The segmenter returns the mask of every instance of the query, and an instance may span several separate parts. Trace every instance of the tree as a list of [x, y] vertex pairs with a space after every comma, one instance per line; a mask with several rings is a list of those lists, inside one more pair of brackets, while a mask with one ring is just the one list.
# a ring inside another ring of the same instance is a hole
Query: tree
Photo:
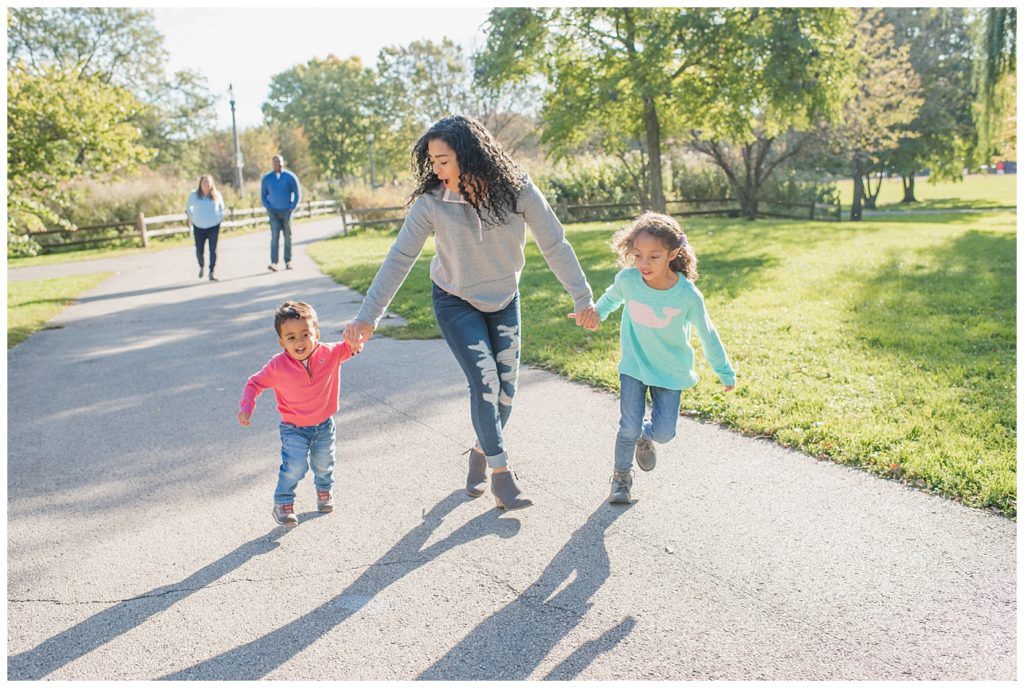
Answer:
[[[978, 96], [974, 108], [977, 125], [977, 136], [973, 146], [976, 161], [987, 164], [1004, 146], [1016, 147], [1015, 127], [1006, 125], [1006, 120], [1012, 111], [1015, 117], [1016, 99], [1015, 77], [1016, 61], [1016, 7], [980, 9], [974, 16], [976, 51], [974, 82]], [[999, 136], [1008, 129], [1010, 136]]]
[[723, 34], [723, 54], [734, 57], [723, 60], [709, 78], [721, 85], [718, 100], [712, 99], [702, 118], [704, 126], [691, 132], [690, 146], [705, 155], [725, 174], [746, 218], [756, 218], [763, 187], [775, 171], [793, 162], [819, 139], [821, 123], [836, 119], [852, 85], [852, 50], [844, 38], [852, 24], [849, 11], [761, 10], [753, 9], [730, 14], [731, 31]]
[[[541, 118], [544, 128], [542, 139], [557, 157], [565, 157], [581, 145], [594, 143], [632, 166], [635, 180], [647, 191], [641, 198], [654, 209], [665, 210], [661, 159], [664, 140], [701, 128], [701, 141], [744, 147], [758, 140], [773, 141], [793, 126], [807, 128], [817, 116], [833, 117], [846, 82], [847, 47], [837, 38], [849, 27], [848, 11], [837, 9], [619, 8], [504, 8], [491, 11], [489, 39], [479, 61], [492, 83], [520, 81], [542, 73], [552, 87], [546, 94]], [[746, 195], [756, 198], [756, 185]]]
[[435, 121], [449, 114], [471, 112], [473, 103], [471, 72], [461, 48], [445, 36], [439, 44], [432, 41], [415, 41], [406, 46], [384, 47], [378, 55], [377, 73], [380, 85], [401, 108], [405, 121], [416, 131], [423, 131]]
[[841, 124], [832, 127], [830, 138], [835, 145], [837, 154], [852, 160], [854, 192], [851, 213], [851, 220], [861, 220], [866, 195], [864, 178], [874, 169], [879, 169], [884, 155], [896, 148], [902, 138], [913, 136], [908, 127], [914, 119], [921, 104], [919, 79], [910, 64], [907, 45], [896, 47], [893, 38], [893, 26], [884, 22], [879, 9], [858, 9], [859, 16], [851, 42], [858, 59], [857, 72], [857, 88], [844, 105], [845, 117]]
[[165, 67], [168, 57], [163, 47], [163, 37], [155, 27], [152, 11], [125, 8], [65, 7], [61, 8], [10, 8], [8, 33], [8, 62], [21, 61], [27, 73], [40, 74], [52, 65], [61, 65], [66, 73], [125, 89], [134, 95], [139, 104], [134, 110], [134, 121], [141, 130], [144, 144], [155, 151], [151, 165], [193, 166], [199, 155], [194, 146], [197, 139], [213, 127], [215, 98], [208, 91], [204, 77], [189, 69], [167, 75]]
[[381, 97], [373, 70], [364, 67], [359, 57], [343, 60], [331, 54], [324, 59], [315, 58], [275, 75], [271, 80], [269, 97], [262, 107], [265, 119], [269, 124], [286, 123], [301, 126], [308, 140], [316, 163], [324, 173], [336, 178], [357, 174], [369, 156], [367, 135], [373, 133], [376, 138], [385, 139], [392, 127], [383, 125], [378, 116]]
[[78, 176], [131, 168], [148, 160], [153, 152], [141, 144], [139, 131], [132, 121], [142, 105], [125, 89], [105, 82], [97, 75], [85, 76], [76, 68], [65, 70], [55, 65], [43, 65], [30, 70], [20, 59], [8, 67], [8, 130], [8, 228], [11, 235], [43, 229], [45, 223], [62, 223], [56, 211], [63, 199], [62, 187], [64, 183]]
[[[525, 108], [539, 99], [536, 89], [528, 84], [491, 90], [475, 81], [473, 66], [460, 47], [445, 36], [439, 44], [429, 40], [416, 41], [406, 46], [385, 47], [378, 55], [377, 77], [384, 117], [393, 121], [395, 131], [402, 133], [386, 141], [397, 146], [392, 154], [398, 163], [407, 161], [411, 141], [415, 140], [434, 122], [446, 115], [462, 113], [477, 117], [512, 155], [530, 136], [534, 129], [532, 121], [523, 114]], [[384, 150], [387, 157], [391, 151], [390, 147]]]
[[888, 8], [883, 11], [883, 20], [894, 27], [893, 39], [897, 47], [907, 47], [909, 60], [913, 69], [920, 77], [922, 104], [916, 116], [906, 129], [914, 135], [900, 138], [896, 149], [883, 156], [882, 166], [894, 169], [902, 176], [904, 194], [902, 203], [914, 202], [915, 174], [925, 167], [931, 168], [931, 180], [959, 180], [968, 159], [970, 146], [976, 135], [972, 106], [976, 96], [971, 76], [974, 47], [971, 36], [968, 12], [961, 8]]

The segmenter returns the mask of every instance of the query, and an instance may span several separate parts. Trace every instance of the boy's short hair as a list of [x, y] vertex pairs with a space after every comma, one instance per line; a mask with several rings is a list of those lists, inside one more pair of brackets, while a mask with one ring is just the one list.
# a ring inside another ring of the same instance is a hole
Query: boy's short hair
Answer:
[[281, 336], [281, 327], [284, 322], [291, 319], [312, 321], [315, 327], [319, 327], [317, 315], [313, 307], [305, 302], [289, 300], [281, 304], [275, 311], [275, 326], [278, 336]]

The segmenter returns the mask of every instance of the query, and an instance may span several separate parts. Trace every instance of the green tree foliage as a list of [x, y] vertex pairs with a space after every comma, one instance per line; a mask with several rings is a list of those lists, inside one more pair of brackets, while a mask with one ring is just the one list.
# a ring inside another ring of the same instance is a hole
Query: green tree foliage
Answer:
[[79, 68], [65, 69], [52, 64], [29, 69], [20, 60], [8, 66], [7, 98], [8, 186], [8, 228], [11, 235], [44, 229], [44, 223], [59, 223], [56, 210], [61, 204], [64, 183], [78, 176], [128, 169], [149, 159], [153, 153], [142, 144], [134, 119], [142, 107], [135, 97], [124, 88], [104, 82], [99, 75], [83, 75]]
[[583, 146], [600, 148], [619, 157], [631, 170], [645, 205], [664, 210], [661, 152], [665, 141], [699, 128], [699, 140], [740, 148], [761, 140], [767, 149], [788, 129], [808, 129], [818, 117], [835, 118], [848, 85], [848, 47], [842, 37], [849, 26], [849, 11], [838, 9], [689, 8], [502, 8], [491, 11], [488, 44], [477, 61], [485, 83], [496, 84], [527, 80], [541, 73], [549, 83], [541, 116], [544, 129], [542, 139], [557, 157], [566, 157]]
[[142, 131], [143, 143], [156, 152], [149, 164], [184, 169], [194, 168], [198, 159], [195, 141], [213, 127], [215, 98], [208, 91], [204, 77], [189, 69], [167, 74], [165, 67], [168, 57], [151, 11], [126, 8], [62, 7], [58, 8], [13, 8], [9, 11], [8, 44], [8, 64], [19, 60], [29, 74], [40, 74], [52, 65], [59, 65], [92, 81], [122, 88], [131, 92], [141, 104], [134, 109], [133, 121]]
[[404, 104], [398, 115], [416, 132], [421, 132], [442, 117], [451, 114], [471, 112], [474, 108], [470, 67], [461, 47], [445, 36], [439, 44], [429, 40], [412, 42], [408, 46], [383, 48], [379, 53], [377, 70], [381, 88], [388, 92], [389, 101]]
[[514, 154], [532, 137], [535, 124], [527, 114], [539, 100], [540, 94], [536, 86], [527, 82], [492, 89], [474, 79], [476, 71], [471, 59], [466, 56], [462, 48], [445, 36], [440, 43], [429, 40], [413, 42], [406, 46], [386, 47], [379, 53], [377, 66], [378, 86], [385, 118], [393, 123], [397, 136], [386, 138], [381, 149], [387, 157], [403, 165], [407, 163], [410, 145], [434, 122], [449, 114], [468, 114], [480, 120], [503, 145], [510, 154]]
[[845, 115], [843, 122], [832, 129], [830, 138], [838, 148], [836, 153], [852, 161], [854, 190], [850, 219], [860, 220], [866, 195], [864, 180], [871, 170], [879, 168], [885, 155], [896, 149], [900, 141], [915, 135], [909, 128], [923, 100], [919, 97], [920, 80], [910, 63], [908, 45], [897, 46], [893, 38], [894, 28], [885, 21], [879, 9], [866, 8], [858, 10], [859, 16], [851, 43], [858, 58], [857, 71], [857, 88], [844, 105]]
[[904, 202], [914, 202], [914, 175], [927, 166], [931, 171], [930, 180], [959, 180], [968, 161], [970, 146], [976, 135], [972, 105], [976, 97], [972, 76], [974, 45], [971, 37], [968, 11], [962, 8], [886, 8], [883, 12], [884, 21], [894, 27], [893, 36], [896, 46], [909, 48], [908, 56], [913, 69], [920, 77], [923, 102], [916, 116], [907, 128], [915, 135], [901, 138], [897, 148], [884, 157], [883, 164], [897, 171], [903, 179]]
[[1016, 8], [1012, 7], [985, 8], [974, 13], [976, 53], [974, 83], [978, 95], [974, 108], [975, 118], [977, 122], [977, 135], [974, 147], [974, 160], [980, 164], [987, 164], [1005, 148], [1016, 149], [1015, 127], [1006, 123], [1007, 118], [1016, 114]]
[[336, 179], [358, 174], [363, 170], [369, 155], [367, 135], [373, 132], [378, 150], [387, 143], [394, 126], [383, 127], [379, 113], [383, 110], [374, 71], [363, 66], [358, 56], [343, 60], [333, 55], [323, 59], [316, 58], [275, 75], [271, 80], [269, 97], [262, 107], [265, 119], [269, 124], [286, 123], [300, 126], [308, 139], [316, 164], [322, 172]]

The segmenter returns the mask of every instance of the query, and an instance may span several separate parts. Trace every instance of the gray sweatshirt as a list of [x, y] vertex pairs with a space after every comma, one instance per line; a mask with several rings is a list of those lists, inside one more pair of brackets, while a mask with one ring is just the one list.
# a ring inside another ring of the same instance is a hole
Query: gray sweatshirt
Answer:
[[574, 310], [578, 313], [593, 305], [591, 289], [560, 223], [541, 192], [528, 179], [516, 202], [517, 213], [509, 212], [503, 225], [491, 226], [482, 224], [473, 207], [458, 194], [439, 187], [418, 197], [411, 207], [396, 240], [378, 271], [356, 316], [357, 320], [376, 325], [407, 276], [431, 233], [435, 235], [435, 254], [430, 265], [430, 278], [443, 290], [468, 302], [480, 311], [495, 312], [508, 305], [517, 292], [520, 275], [524, 265], [525, 227], [529, 225], [533, 237], [550, 268], [574, 301]]

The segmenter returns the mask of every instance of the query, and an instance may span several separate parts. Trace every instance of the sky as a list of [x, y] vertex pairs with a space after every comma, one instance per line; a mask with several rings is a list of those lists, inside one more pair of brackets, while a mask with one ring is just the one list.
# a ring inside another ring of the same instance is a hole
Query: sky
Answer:
[[487, 17], [490, 7], [346, 8], [287, 8], [279, 7], [209, 7], [203, 8], [153, 7], [156, 27], [165, 37], [164, 47], [170, 55], [169, 70], [191, 68], [206, 76], [208, 89], [223, 98], [217, 104], [218, 128], [227, 128], [232, 123], [227, 93], [229, 83], [234, 86], [237, 123], [240, 129], [262, 124], [261, 105], [269, 94], [270, 79], [276, 74], [316, 57], [324, 58], [331, 53], [343, 58], [358, 55], [366, 66], [375, 66], [377, 54], [382, 47], [406, 45], [415, 40], [431, 39], [438, 43], [446, 35], [468, 53], [482, 46], [484, 38], [481, 28]]

